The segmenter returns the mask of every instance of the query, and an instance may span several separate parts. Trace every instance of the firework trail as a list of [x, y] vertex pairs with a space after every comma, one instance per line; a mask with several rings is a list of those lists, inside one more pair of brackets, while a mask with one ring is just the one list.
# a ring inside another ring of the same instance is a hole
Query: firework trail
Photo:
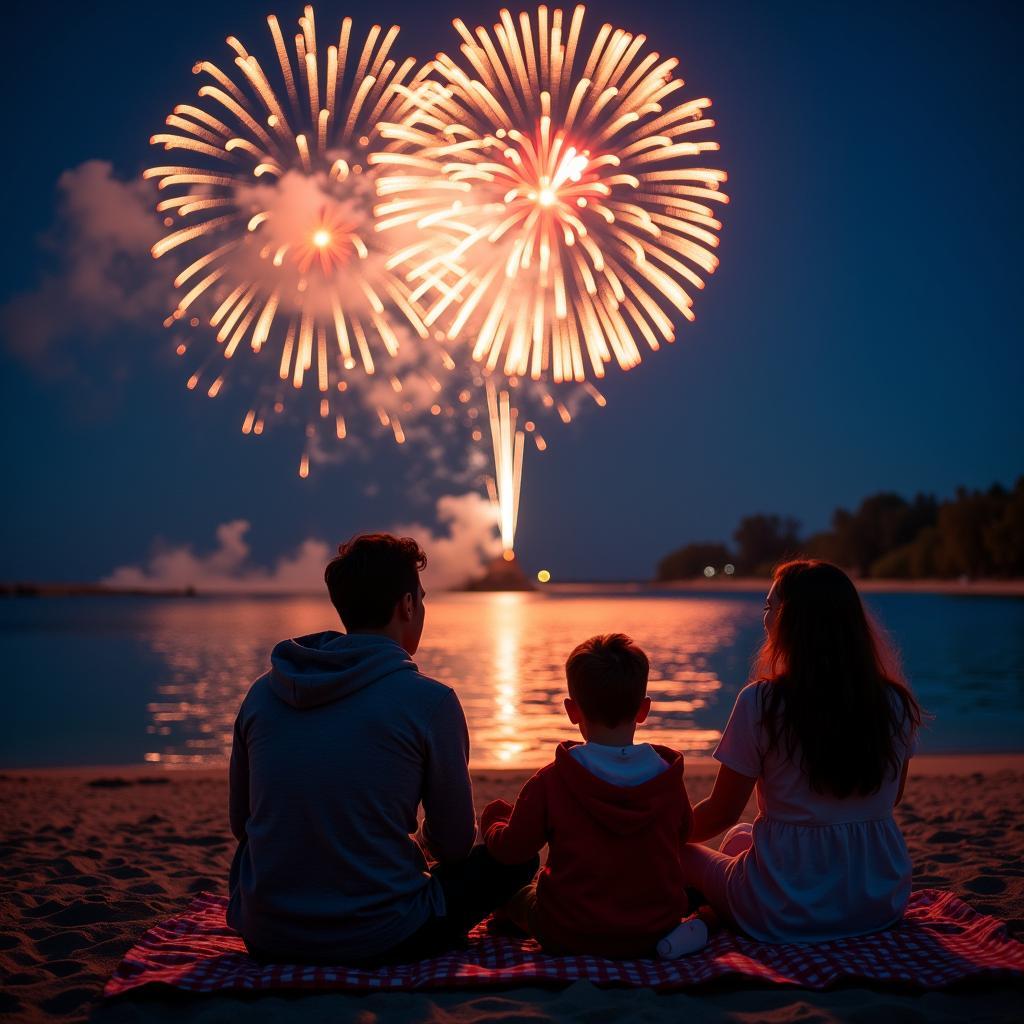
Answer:
[[[416, 111], [409, 97], [419, 74], [414, 57], [400, 63], [390, 54], [399, 30], [374, 25], [361, 42], [353, 37], [351, 18], [342, 20], [339, 38], [321, 51], [312, 8], [307, 6], [290, 51], [276, 17], [267, 18], [283, 90], [279, 94], [261, 63], [234, 36], [226, 39], [235, 56], [230, 74], [206, 60], [192, 68], [204, 80], [195, 103], [176, 106], [152, 144], [186, 154], [182, 164], [151, 167], [143, 176], [155, 180], [162, 196], [157, 208], [170, 232], [151, 249], [157, 259], [177, 249], [187, 253], [187, 261], [175, 279], [178, 303], [165, 323], [170, 327], [187, 318], [194, 328], [204, 322], [214, 329], [221, 359], [230, 360], [245, 346], [260, 358], [261, 399], [245, 414], [243, 432], [261, 433], [267, 413], [284, 411], [285, 384], [314, 393], [314, 420], [326, 421], [340, 440], [348, 432], [340, 402], [352, 374], [371, 374], [398, 350], [400, 329], [407, 323], [422, 340], [429, 335], [408, 285], [386, 265], [389, 254], [374, 228], [375, 172], [369, 159], [382, 144], [379, 123], [404, 124]], [[400, 443], [405, 439], [400, 420], [380, 407], [378, 415]], [[222, 389], [225, 367], [221, 363], [206, 391], [212, 398]], [[308, 449], [300, 464], [300, 476], [309, 473]], [[199, 386], [202, 370], [189, 377], [190, 389]]]
[[[562, 10], [539, 7], [534, 18], [502, 10], [493, 31], [452, 22], [461, 38], [461, 62], [441, 53], [431, 65], [431, 87], [419, 93], [420, 116], [382, 128], [382, 135], [400, 145], [368, 159], [388, 172], [378, 179], [378, 225], [385, 231], [415, 226], [421, 235], [399, 247], [387, 265], [403, 274], [413, 300], [425, 302], [424, 324], [442, 326], [448, 342], [470, 341], [472, 356], [490, 373], [503, 373], [513, 387], [523, 377], [559, 384], [603, 377], [609, 362], [628, 370], [640, 362], [642, 344], [653, 350], [674, 339], [673, 316], [694, 319], [692, 293], [716, 267], [719, 223], [712, 204], [728, 202], [720, 187], [726, 172], [698, 165], [703, 154], [720, 148], [703, 136], [715, 123], [705, 116], [709, 98], [681, 99], [676, 59], [645, 51], [647, 38], [602, 24], [588, 51], [581, 44], [584, 8], [578, 5], [567, 20]], [[514, 410], [492, 400], [490, 407], [498, 477], [518, 481], [522, 466]], [[502, 524], [515, 524], [518, 488], [508, 483], [500, 496]], [[502, 527], [506, 549], [510, 551], [515, 527]], [[605, 401], [589, 384], [596, 401]]]

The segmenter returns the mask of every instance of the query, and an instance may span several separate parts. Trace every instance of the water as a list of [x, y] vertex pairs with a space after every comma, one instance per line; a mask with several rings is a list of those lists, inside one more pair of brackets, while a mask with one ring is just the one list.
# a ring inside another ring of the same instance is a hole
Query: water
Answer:
[[[251, 680], [265, 669], [270, 648], [278, 639], [335, 627], [332, 608], [321, 598], [252, 598], [144, 599], [10, 599], [0, 603], [0, 664], [4, 665], [0, 741], [0, 767], [149, 763], [170, 766], [223, 764], [229, 751], [233, 718]], [[643, 735], [696, 755], [712, 751], [761, 638], [762, 595], [567, 595], [545, 594], [453, 594], [428, 597], [427, 626], [417, 660], [422, 670], [456, 687], [470, 722], [474, 766], [533, 768], [549, 761], [554, 743], [576, 735], [562, 713], [564, 659], [575, 644], [594, 632], [621, 631], [631, 634], [650, 654], [653, 709]], [[924, 752], [1024, 751], [1024, 600], [911, 594], [872, 595], [868, 602], [899, 645], [908, 677], [934, 719], [923, 738]]]

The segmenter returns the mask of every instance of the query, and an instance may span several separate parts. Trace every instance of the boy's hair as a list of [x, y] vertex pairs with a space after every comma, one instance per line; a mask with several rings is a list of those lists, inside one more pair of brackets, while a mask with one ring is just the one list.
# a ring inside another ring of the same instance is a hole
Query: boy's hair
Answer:
[[566, 673], [570, 697], [578, 704], [587, 720], [597, 722], [611, 728], [634, 719], [646, 694], [650, 662], [644, 651], [625, 634], [616, 633], [594, 636], [578, 645], [569, 656], [566, 663]]
[[426, 566], [426, 555], [414, 539], [381, 533], [359, 534], [340, 546], [338, 555], [328, 563], [324, 576], [330, 598], [347, 630], [382, 628], [390, 621], [397, 603], [408, 593], [419, 596], [419, 574]]

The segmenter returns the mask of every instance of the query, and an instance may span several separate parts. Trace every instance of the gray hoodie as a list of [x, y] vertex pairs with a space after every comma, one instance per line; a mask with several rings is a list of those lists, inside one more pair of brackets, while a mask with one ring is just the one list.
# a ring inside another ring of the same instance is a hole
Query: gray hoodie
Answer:
[[461, 704], [453, 689], [420, 674], [402, 646], [385, 637], [329, 631], [279, 643], [272, 652], [271, 670], [253, 683], [235, 721], [230, 773], [230, 824], [239, 843], [230, 872], [227, 922], [253, 946], [292, 957], [367, 957], [387, 950], [414, 933], [433, 914], [444, 914], [444, 898], [414, 837], [419, 803], [426, 814], [421, 838], [438, 861], [460, 860], [468, 854], [475, 839], [475, 818], [468, 766], [469, 736]]

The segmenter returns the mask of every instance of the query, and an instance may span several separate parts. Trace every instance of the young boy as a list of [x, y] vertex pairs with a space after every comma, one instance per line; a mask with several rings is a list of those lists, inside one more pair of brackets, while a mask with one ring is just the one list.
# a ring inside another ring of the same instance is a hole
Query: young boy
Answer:
[[501, 799], [486, 806], [480, 821], [488, 852], [502, 864], [522, 863], [548, 844], [548, 859], [536, 882], [519, 892], [507, 909], [514, 922], [539, 940], [546, 951], [558, 954], [589, 954], [613, 957], [653, 956], [658, 941], [677, 926], [688, 911], [680, 855], [691, 826], [691, 809], [683, 781], [683, 755], [669, 748], [633, 742], [636, 726], [646, 719], [652, 702], [646, 694], [649, 666], [645, 653], [625, 634], [594, 636], [574, 649], [566, 664], [569, 697], [564, 702], [566, 713], [586, 741], [560, 743], [554, 760], [526, 783], [513, 807]]

